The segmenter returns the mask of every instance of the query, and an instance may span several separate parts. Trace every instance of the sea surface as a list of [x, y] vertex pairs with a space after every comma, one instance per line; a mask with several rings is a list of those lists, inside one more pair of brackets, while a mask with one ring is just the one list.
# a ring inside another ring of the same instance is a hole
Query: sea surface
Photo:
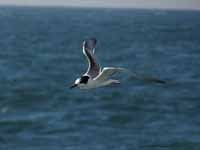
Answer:
[[[200, 150], [200, 11], [192, 11], [128, 9], [69, 8], [21, 7], [6, 7], [0, 6], [0, 150]], [[149, 76], [159, 78], [166, 81], [166, 84], [161, 84], [138, 80], [125, 73], [117, 74], [112, 78], [121, 80], [120, 85], [85, 91], [69, 88], [73, 81], [87, 70], [87, 62], [82, 52], [82, 41], [91, 37], [96, 37], [98, 41], [95, 54], [102, 67], [107, 66], [125, 67], [142, 76]]]

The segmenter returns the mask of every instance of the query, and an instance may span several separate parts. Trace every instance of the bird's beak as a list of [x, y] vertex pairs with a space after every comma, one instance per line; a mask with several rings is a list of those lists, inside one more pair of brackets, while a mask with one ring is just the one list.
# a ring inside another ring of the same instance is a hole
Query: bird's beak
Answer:
[[77, 87], [77, 84], [72, 84], [74, 85], [70, 86], [70, 89]]

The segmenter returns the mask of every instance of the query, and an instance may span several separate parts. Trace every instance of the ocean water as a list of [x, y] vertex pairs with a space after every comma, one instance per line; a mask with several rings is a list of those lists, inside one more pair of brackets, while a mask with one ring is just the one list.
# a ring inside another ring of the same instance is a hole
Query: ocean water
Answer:
[[[9, 7], [0, 7], [0, 136], [0, 150], [7, 150], [134, 150], [200, 150], [200, 145], [200, 17], [200, 11], [192, 11], [123, 9], [52, 8]], [[120, 85], [86, 91], [75, 89], [71, 90], [69, 87], [79, 75], [85, 72], [87, 68], [87, 63], [82, 53], [81, 42], [90, 37], [96, 37], [98, 41], [96, 51], [96, 55], [101, 66], [117, 66], [127, 68], [143, 76], [154, 76], [167, 81], [166, 85], [137, 80], [126, 74], [117, 74], [114, 78], [122, 80]]]

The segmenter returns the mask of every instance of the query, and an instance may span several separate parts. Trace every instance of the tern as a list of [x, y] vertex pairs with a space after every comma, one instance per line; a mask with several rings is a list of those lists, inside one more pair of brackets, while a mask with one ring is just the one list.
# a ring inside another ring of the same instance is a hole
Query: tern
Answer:
[[72, 88], [77, 87], [81, 89], [91, 89], [109, 85], [114, 84], [118, 84], [120, 83], [119, 80], [111, 79], [108, 78], [110, 77], [114, 74], [121, 71], [125, 71], [126, 70], [125, 68], [109, 67], [104, 67], [102, 70], [99, 64], [97, 62], [95, 58], [94, 51], [95, 53], [95, 47], [97, 42], [96, 38], [91, 38], [83, 42], [83, 47], [82, 45], [83, 53], [86, 57], [88, 61], [88, 68], [85, 74], [84, 74], [79, 78], [76, 79], [74, 84], [70, 87]]
[[[95, 47], [97, 42], [96, 38], [90, 38], [90, 39], [83, 41], [82, 48], [84, 56], [85, 55], [88, 62], [88, 68], [86, 72], [80, 77], [75, 80], [75, 83], [69, 88], [73, 88], [77, 87], [81, 89], [92, 89], [100, 87], [108, 86], [114, 84], [118, 84], [121, 82], [118, 80], [114, 79], [110, 79], [110, 77], [114, 74], [118, 72], [130, 72], [128, 69], [119, 67], [104, 67], [102, 70], [99, 64], [97, 62], [94, 54], [95, 52]], [[159, 83], [164, 83], [164, 81], [155, 78], [151, 78], [155, 81]], [[134, 77], [136, 77], [136, 74], [134, 74], [131, 72]], [[138, 79], [140, 79], [139, 77]]]

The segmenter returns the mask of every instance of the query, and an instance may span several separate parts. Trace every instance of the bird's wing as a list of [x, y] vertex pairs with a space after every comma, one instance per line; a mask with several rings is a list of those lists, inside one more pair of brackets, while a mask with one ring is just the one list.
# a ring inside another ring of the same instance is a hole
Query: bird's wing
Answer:
[[122, 68], [108, 67], [104, 67], [106, 68], [103, 68], [102, 72], [93, 80], [98, 80], [103, 81], [107, 79], [109, 77], [118, 72], [128, 71], [126, 70], [128, 69]]
[[99, 74], [101, 70], [100, 65], [96, 62], [94, 54], [96, 42], [97, 42], [95, 38], [90, 38], [92, 39], [89, 39], [83, 42], [83, 52], [86, 57], [88, 61], [89, 66], [88, 67], [87, 71], [88, 72], [84, 73], [92, 77], [93, 78], [94, 78]]
[[155, 83], [166, 84], [166, 81], [160, 79], [155, 77], [145, 76], [140, 75], [129, 70], [125, 68], [120, 68], [110, 67], [106, 67], [104, 68], [103, 68], [102, 72], [95, 78], [94, 79], [94, 80], [98, 80], [103, 81], [107, 80], [108, 78], [109, 77], [118, 72], [125, 72], [131, 75], [131, 77], [136, 79], [139, 80], [149, 82]]

